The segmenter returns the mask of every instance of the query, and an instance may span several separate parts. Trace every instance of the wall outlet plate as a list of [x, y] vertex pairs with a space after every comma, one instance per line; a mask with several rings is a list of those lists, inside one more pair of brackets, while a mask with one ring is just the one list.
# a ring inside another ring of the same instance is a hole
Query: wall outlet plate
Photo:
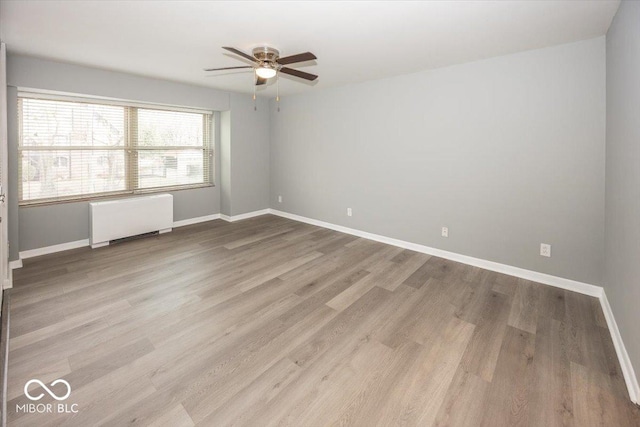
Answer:
[[448, 227], [442, 227], [441, 233], [442, 237], [444, 237], [448, 238]]
[[278, 198], [278, 202], [281, 203], [282, 203], [283, 199], [281, 195], [279, 195]]
[[540, 248], [540, 255], [546, 257], [551, 257], [551, 246], [552, 245], [548, 244], [541, 243]]
[[352, 215], [352, 208], [347, 208], [347, 214], [350, 218]]

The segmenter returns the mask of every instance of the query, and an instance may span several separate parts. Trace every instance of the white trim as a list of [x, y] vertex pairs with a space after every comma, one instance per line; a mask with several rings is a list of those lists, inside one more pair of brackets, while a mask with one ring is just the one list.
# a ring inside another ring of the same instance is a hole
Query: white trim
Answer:
[[209, 215], [198, 217], [181, 220], [175, 221], [173, 223], [173, 227], [176, 228], [189, 225], [220, 219], [220, 214], [213, 214]]
[[[11, 262], [11, 269], [22, 268], [22, 259], [25, 259], [43, 255], [49, 254], [82, 247], [89, 246], [89, 239], [80, 240], [34, 249], [19, 252], [19, 259]], [[219, 213], [205, 216], [187, 219], [178, 221], [174, 221], [173, 226], [174, 228], [213, 220], [221, 218]]]
[[38, 256], [59, 252], [82, 247], [89, 246], [89, 239], [84, 239], [82, 240], [74, 241], [50, 246], [34, 249], [19, 252], [19, 256], [21, 260]]
[[[8, 276], [4, 281], [3, 285], [3, 289], [9, 289], [13, 288], [13, 269], [9, 267]], [[20, 259], [20, 266], [22, 266], [22, 262]]]
[[[525, 269], [459, 254], [359, 230], [273, 209], [265, 209], [233, 216], [216, 214], [177, 221], [173, 223], [174, 228], [219, 219], [232, 222], [263, 215], [270, 214], [364, 238], [423, 253], [529, 280], [567, 290], [599, 298], [602, 308], [614, 345], [628, 390], [631, 401], [637, 404], [640, 397], [640, 387], [628, 354], [625, 347], [612, 311], [602, 287], [588, 284]], [[89, 239], [72, 242], [20, 252], [20, 259], [10, 262], [11, 269], [22, 267], [22, 259], [88, 246]]]
[[499, 263], [460, 254], [405, 241], [346, 227], [281, 211], [270, 209], [270, 213], [279, 216], [360, 237], [426, 254], [435, 256], [497, 272], [568, 290], [599, 298], [603, 291], [602, 287], [576, 281]]
[[264, 215], [270, 213], [270, 209], [261, 209], [263, 210], [254, 211], [242, 214], [236, 215], [231, 217], [231, 221], [237, 221], [251, 218]]
[[269, 209], [269, 213], [294, 220], [388, 244], [443, 258], [521, 278], [598, 298], [600, 302], [614, 345], [631, 401], [637, 404], [640, 398], [640, 387], [628, 354], [625, 347], [612, 311], [602, 287], [507, 265], [455, 253], [362, 231], [273, 209]]
[[637, 404], [639, 403], [640, 395], [640, 386], [619, 330], [604, 290], [600, 298], [600, 302], [613, 342], [618, 358], [631, 401]]
[[93, 95], [88, 95], [73, 93], [57, 91], [19, 87], [17, 94], [18, 98], [38, 99], [58, 101], [89, 103], [148, 109], [158, 109], [162, 110], [211, 115], [215, 114], [213, 110], [193, 107], [165, 104], [137, 101]]
[[261, 209], [263, 210], [254, 211], [242, 214], [231, 216], [220, 214], [220, 218], [228, 222], [233, 222], [260, 216], [267, 214], [272, 213], [271, 209]]
[[1, 268], [1, 288], [7, 289], [12, 287], [12, 271], [9, 265], [9, 239], [8, 220], [9, 198], [10, 194], [8, 174], [8, 135], [7, 131], [8, 127], [7, 108], [7, 67], [6, 44], [0, 40], [0, 143], [0, 192], [3, 193], [0, 205], [0, 216], [3, 220], [0, 226], [0, 235], [1, 241], [0, 248]]

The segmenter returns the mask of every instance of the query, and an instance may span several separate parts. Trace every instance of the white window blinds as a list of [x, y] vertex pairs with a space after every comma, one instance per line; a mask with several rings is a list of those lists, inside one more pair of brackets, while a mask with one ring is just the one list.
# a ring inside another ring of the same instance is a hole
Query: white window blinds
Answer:
[[213, 157], [212, 142], [212, 114], [195, 112], [122, 105], [110, 105], [101, 100], [96, 103], [72, 100], [41, 99], [26, 97], [18, 97], [19, 149], [20, 201], [22, 205], [129, 193], [161, 191], [211, 185]]

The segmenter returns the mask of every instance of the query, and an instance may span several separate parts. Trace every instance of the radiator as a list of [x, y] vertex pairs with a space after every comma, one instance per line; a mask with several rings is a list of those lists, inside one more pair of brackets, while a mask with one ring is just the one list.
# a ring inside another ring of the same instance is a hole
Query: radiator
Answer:
[[156, 195], [90, 203], [90, 243], [92, 248], [108, 245], [109, 241], [156, 231], [161, 233], [171, 231], [173, 224], [173, 196], [169, 194]]

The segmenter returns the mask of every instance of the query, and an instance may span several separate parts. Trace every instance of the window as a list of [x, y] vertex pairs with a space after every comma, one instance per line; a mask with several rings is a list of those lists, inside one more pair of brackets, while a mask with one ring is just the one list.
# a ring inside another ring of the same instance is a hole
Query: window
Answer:
[[213, 115], [209, 112], [196, 112], [188, 110], [106, 103], [71, 99], [42, 99], [21, 94], [18, 99], [19, 135], [19, 202], [23, 205], [115, 195], [181, 189], [212, 185], [212, 168], [213, 154], [211, 132]]

